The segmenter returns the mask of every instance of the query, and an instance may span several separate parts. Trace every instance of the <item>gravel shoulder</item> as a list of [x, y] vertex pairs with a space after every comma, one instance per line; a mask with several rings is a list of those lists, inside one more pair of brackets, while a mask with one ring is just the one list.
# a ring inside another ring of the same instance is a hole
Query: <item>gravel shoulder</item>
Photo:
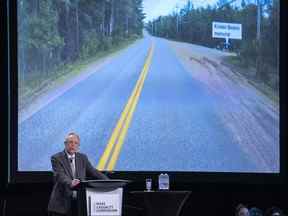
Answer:
[[176, 54], [181, 63], [193, 78], [199, 81], [209, 89], [210, 94], [217, 98], [217, 102], [219, 109], [219, 116], [226, 128], [230, 130], [233, 135], [235, 141], [240, 147], [245, 154], [261, 167], [264, 167], [264, 172], [279, 172], [279, 110], [279, 106], [275, 105], [275, 101], [273, 101], [256, 88], [242, 75], [231, 70], [228, 66], [223, 63], [223, 59], [228, 56], [233, 54], [197, 45], [186, 43], [171, 41], [167, 41]]

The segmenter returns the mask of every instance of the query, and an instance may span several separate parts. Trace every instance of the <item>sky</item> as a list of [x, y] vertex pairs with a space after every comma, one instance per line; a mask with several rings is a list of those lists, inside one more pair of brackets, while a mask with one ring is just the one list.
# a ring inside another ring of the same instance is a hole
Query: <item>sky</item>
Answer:
[[[143, 0], [144, 14], [145, 12], [146, 16], [145, 22], [152, 20], [156, 18], [161, 15], [167, 15], [173, 12], [173, 11], [176, 10], [177, 5], [179, 9], [183, 7], [187, 2], [187, 0]], [[192, 0], [193, 5], [196, 7], [202, 7], [200, 6], [206, 7], [208, 4], [213, 5], [218, 1], [216, 0]]]
[[[174, 11], [177, 10], [177, 6], [178, 6], [178, 10], [182, 8], [185, 4], [186, 5], [188, 0], [143, 0], [143, 4], [144, 12], [146, 15], [146, 17], [144, 21], [147, 22], [156, 18], [161, 15], [166, 15], [170, 14]], [[219, 1], [217, 0], [192, 0], [192, 4], [196, 7], [205, 7], [209, 5], [214, 5]], [[236, 0], [235, 3], [239, 5], [241, 4], [241, 0]], [[246, 2], [255, 2], [255, 0], [246, 0]]]

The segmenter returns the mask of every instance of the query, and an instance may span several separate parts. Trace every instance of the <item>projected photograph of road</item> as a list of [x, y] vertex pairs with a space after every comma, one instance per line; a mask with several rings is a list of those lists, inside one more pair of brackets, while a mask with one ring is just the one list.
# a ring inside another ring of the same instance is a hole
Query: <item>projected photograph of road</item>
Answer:
[[64, 139], [67, 133], [72, 131], [80, 134], [80, 151], [86, 154], [96, 168], [102, 170], [135, 171], [154, 171], [158, 170], [179, 171], [278, 173], [280, 165], [279, 146], [279, 44], [279, 1], [217, 0], [196, 1], [178, 0], [144, 0], [46, 1], [42, 0], [30, 1], [18, 0], [18, 171], [40, 171], [51, 170], [50, 156], [64, 149]]

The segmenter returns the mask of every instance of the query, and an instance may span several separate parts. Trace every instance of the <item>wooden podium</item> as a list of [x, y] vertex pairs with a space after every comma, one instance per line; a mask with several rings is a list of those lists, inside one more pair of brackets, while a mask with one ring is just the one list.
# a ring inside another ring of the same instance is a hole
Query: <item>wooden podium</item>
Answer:
[[122, 216], [122, 209], [123, 187], [131, 181], [126, 180], [111, 179], [109, 180], [91, 180], [81, 181], [78, 188], [77, 202], [78, 208], [78, 216]]

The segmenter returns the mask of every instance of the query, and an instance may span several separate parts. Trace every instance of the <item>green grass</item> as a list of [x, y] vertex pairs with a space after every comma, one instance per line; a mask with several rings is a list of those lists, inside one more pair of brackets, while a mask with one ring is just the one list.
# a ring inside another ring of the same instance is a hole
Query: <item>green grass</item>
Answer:
[[79, 59], [72, 63], [58, 66], [57, 69], [48, 72], [44, 77], [39, 75], [39, 73], [30, 73], [25, 82], [24, 83], [20, 81], [19, 86], [19, 107], [20, 109], [30, 103], [36, 98], [40, 95], [52, 89], [62, 85], [67, 81], [76, 76], [82, 73], [86, 67], [95, 62], [101, 62], [101, 59], [117, 53], [130, 45], [134, 42], [139, 38], [133, 37], [135, 38], [130, 38], [122, 41], [118, 44], [113, 46], [108, 50], [98, 52], [96, 55], [85, 59]]
[[242, 65], [242, 63], [239, 57], [235, 56], [227, 56], [226, 59], [227, 62], [234, 65], [246, 67], [247, 69], [247, 65]]
[[256, 70], [255, 65], [244, 63], [239, 56], [228, 56], [223, 59], [223, 63], [227, 66], [230, 67], [231, 71], [238, 73], [244, 76], [251, 85], [252, 85], [262, 93], [272, 100], [276, 106], [279, 106], [279, 90], [274, 88], [273, 88], [264, 81], [256, 77]]

